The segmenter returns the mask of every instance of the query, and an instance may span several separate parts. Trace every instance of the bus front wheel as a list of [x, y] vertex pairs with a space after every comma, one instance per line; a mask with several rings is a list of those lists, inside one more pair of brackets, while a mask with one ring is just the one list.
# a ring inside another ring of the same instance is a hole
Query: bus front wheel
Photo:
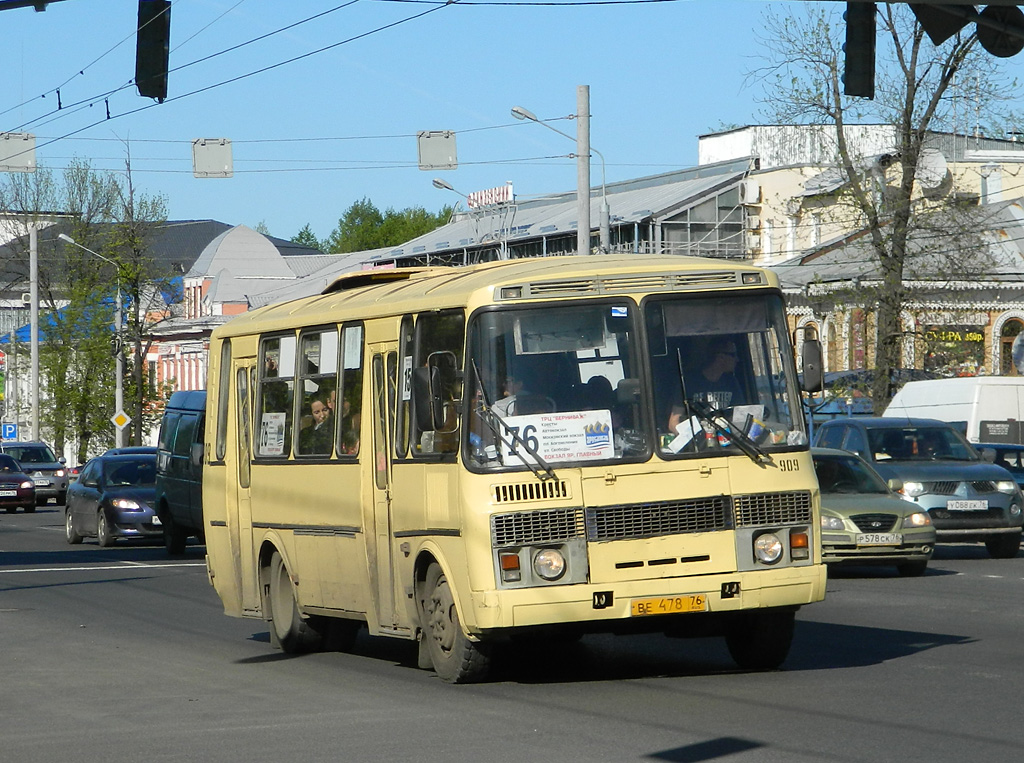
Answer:
[[740, 614], [730, 625], [726, 635], [726, 641], [729, 652], [739, 667], [745, 670], [773, 670], [779, 667], [788, 655], [792, 641], [795, 623], [795, 611], [764, 610]]
[[265, 610], [269, 618], [271, 645], [288, 653], [302, 653], [312, 651], [319, 647], [321, 635], [304, 620], [299, 612], [293, 585], [280, 553], [275, 551], [271, 557], [267, 580]]
[[425, 650], [435, 671], [442, 680], [451, 683], [470, 683], [484, 680], [490, 667], [490, 649], [487, 645], [472, 641], [462, 632], [451, 588], [446, 576], [437, 563], [431, 563], [427, 570], [425, 578], [419, 583], [417, 597], [422, 635]]

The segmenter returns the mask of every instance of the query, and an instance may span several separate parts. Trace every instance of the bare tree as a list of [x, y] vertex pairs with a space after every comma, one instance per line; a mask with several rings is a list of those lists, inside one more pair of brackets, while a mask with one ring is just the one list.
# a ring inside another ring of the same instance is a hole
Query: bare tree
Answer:
[[[773, 122], [827, 124], [834, 149], [834, 165], [843, 177], [834, 212], [845, 216], [849, 231], [858, 231], [878, 272], [873, 289], [855, 292], [873, 310], [877, 340], [874, 354], [875, 370], [872, 395], [876, 412], [884, 408], [896, 390], [893, 371], [901, 366], [903, 338], [901, 315], [908, 298], [908, 277], [915, 261], [932, 275], [963, 273], [962, 252], [978, 242], [975, 225], [960, 221], [967, 212], [949, 195], [930, 199], [921, 193], [920, 182], [931, 139], [936, 131], [956, 132], [965, 107], [956, 96], [955, 83], [969, 83], [973, 116], [980, 130], [982, 118], [997, 119], [1005, 87], [998, 65], [977, 48], [976, 34], [961, 32], [939, 46], [932, 44], [906, 4], [881, 4], [877, 15], [879, 60], [876, 79], [876, 99], [871, 101], [844, 96], [842, 78], [844, 25], [837, 10], [817, 6], [804, 8], [802, 17], [788, 17], [768, 12], [762, 41], [767, 65], [754, 73], [764, 83], [766, 117]], [[858, 154], [850, 138], [852, 124], [877, 123], [892, 126], [892, 149], [870, 158]]]

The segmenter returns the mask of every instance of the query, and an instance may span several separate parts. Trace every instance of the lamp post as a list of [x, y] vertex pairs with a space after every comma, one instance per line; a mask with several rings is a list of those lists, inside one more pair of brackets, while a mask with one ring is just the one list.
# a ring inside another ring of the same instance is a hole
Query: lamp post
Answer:
[[[122, 317], [122, 296], [119, 264], [113, 260], [77, 242], [73, 238], [63, 233], [59, 233], [58, 238], [83, 250], [106, 262], [114, 267], [117, 280], [117, 293], [113, 326], [114, 332], [115, 346], [115, 419], [126, 419], [123, 409], [123, 357], [120, 345], [120, 340]], [[127, 426], [127, 422], [123, 425], [115, 421], [115, 447], [124, 447], [124, 427]]]
[[[511, 113], [516, 119], [532, 121], [546, 127], [562, 136], [576, 141], [578, 146], [577, 157], [579, 161], [589, 161], [589, 152], [596, 154], [601, 159], [602, 181], [602, 202], [600, 212], [600, 250], [607, 253], [610, 249], [610, 209], [607, 198], [605, 164], [603, 154], [589, 145], [589, 129], [583, 130], [586, 134], [585, 140], [581, 140], [579, 135], [575, 138], [543, 121], [531, 112], [523, 107], [517, 106], [512, 108]], [[580, 233], [586, 232], [586, 245], [583, 251], [589, 251], [589, 180], [578, 189], [578, 198], [586, 199], [586, 222], [585, 227], [582, 217], [582, 202], [580, 206], [581, 213]]]

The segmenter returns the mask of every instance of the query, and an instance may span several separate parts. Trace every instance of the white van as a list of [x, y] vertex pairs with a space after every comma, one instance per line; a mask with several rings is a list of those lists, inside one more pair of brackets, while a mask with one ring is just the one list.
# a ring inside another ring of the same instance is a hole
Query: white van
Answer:
[[983, 376], [950, 378], [907, 382], [896, 394], [884, 413], [884, 417], [927, 417], [951, 423], [967, 436], [972, 443], [1024, 443], [1024, 377]]

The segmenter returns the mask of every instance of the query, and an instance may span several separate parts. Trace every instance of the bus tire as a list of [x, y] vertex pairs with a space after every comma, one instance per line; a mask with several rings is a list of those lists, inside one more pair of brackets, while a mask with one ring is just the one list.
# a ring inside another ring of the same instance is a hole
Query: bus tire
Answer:
[[275, 551], [271, 558], [267, 574], [268, 585], [267, 589], [266, 613], [270, 626], [270, 638], [272, 646], [279, 648], [286, 653], [297, 654], [316, 650], [321, 644], [321, 634], [304, 619], [299, 612], [292, 580], [279, 552]]
[[764, 610], [740, 614], [730, 625], [726, 634], [726, 643], [731, 656], [740, 668], [754, 671], [773, 670], [779, 667], [787, 656], [791, 646], [795, 623], [795, 611]]
[[488, 645], [471, 641], [462, 630], [450, 585], [440, 566], [435, 562], [428, 567], [425, 577], [419, 584], [417, 599], [422, 636], [425, 648], [435, 671], [440, 678], [449, 683], [471, 683], [484, 680], [490, 668], [491, 650]]

